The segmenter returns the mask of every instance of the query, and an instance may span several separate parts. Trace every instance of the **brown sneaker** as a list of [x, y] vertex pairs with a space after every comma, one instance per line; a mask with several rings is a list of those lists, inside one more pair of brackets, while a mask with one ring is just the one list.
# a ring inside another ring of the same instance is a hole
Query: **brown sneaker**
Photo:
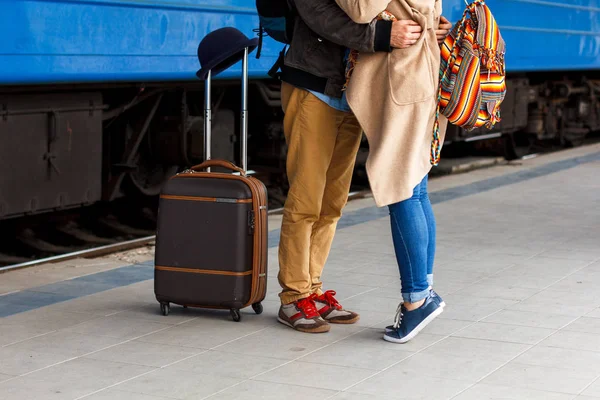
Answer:
[[357, 322], [360, 318], [358, 314], [344, 309], [338, 301], [333, 297], [336, 293], [335, 291], [329, 290], [318, 296], [314, 293], [312, 297], [318, 309], [320, 316], [326, 321], [330, 323], [345, 324], [352, 324]]
[[302, 299], [290, 304], [281, 306], [279, 311], [278, 320], [281, 323], [301, 332], [310, 333], [321, 333], [328, 332], [330, 328], [329, 324], [319, 315], [312, 297]]

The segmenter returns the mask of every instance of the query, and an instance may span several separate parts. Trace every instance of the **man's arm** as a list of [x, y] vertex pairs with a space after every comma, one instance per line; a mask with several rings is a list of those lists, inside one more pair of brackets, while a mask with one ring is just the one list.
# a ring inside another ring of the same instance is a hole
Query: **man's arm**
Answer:
[[392, 28], [392, 22], [388, 21], [371, 21], [367, 24], [357, 24], [338, 6], [334, 0], [296, 0], [295, 5], [296, 9], [300, 17], [314, 32], [326, 39], [337, 44], [362, 52], [391, 51], [390, 41]]
[[336, 0], [336, 2], [341, 9], [355, 22], [360, 24], [365, 23], [369, 23], [375, 19], [380, 13], [386, 9], [390, 2], [390, 0]]

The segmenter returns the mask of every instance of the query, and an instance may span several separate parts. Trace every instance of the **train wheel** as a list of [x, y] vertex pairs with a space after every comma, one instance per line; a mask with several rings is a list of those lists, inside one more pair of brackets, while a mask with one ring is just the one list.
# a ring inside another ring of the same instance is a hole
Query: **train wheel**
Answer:
[[128, 175], [132, 184], [139, 193], [146, 196], [153, 196], [158, 195], [165, 181], [176, 173], [178, 168], [177, 166], [164, 166], [160, 165], [148, 155], [141, 152], [134, 157], [134, 163], [138, 166], [135, 170], [128, 173]]
[[577, 134], [573, 134], [562, 136], [560, 140], [561, 141], [561, 145], [565, 148], [572, 148], [581, 146], [585, 143], [585, 139], [587, 135], [587, 131], [586, 133]]
[[527, 155], [532, 153], [534, 141], [534, 137], [532, 135], [524, 134], [509, 133], [502, 136], [503, 143], [504, 157], [508, 160], [515, 160], [520, 159]]

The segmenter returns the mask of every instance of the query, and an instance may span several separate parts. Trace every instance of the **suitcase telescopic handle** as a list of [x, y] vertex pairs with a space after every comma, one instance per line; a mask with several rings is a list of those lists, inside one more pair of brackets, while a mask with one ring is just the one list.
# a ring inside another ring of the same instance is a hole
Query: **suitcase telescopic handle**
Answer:
[[[237, 172], [244, 172], [248, 170], [247, 159], [248, 121], [247, 118], [248, 82], [248, 62], [249, 48], [247, 47], [243, 50], [242, 65], [242, 76], [241, 81], [242, 93], [240, 119], [240, 134], [241, 138], [240, 153], [240, 158], [241, 168], [237, 168]], [[207, 162], [211, 160], [211, 138], [212, 112], [211, 105], [212, 73], [209, 69], [205, 83], [205, 92], [204, 139], [204, 158]]]
[[198, 171], [205, 170], [211, 167], [220, 167], [232, 170], [239, 173], [244, 176], [246, 175], [245, 171], [239, 167], [232, 163], [228, 161], [215, 159], [216, 160], [208, 160], [202, 163], [192, 167], [190, 169], [194, 171]]

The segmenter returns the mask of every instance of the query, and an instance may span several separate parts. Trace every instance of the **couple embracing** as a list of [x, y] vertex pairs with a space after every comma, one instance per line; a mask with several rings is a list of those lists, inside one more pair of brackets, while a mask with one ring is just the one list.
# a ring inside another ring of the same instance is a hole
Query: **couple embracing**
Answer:
[[436, 239], [436, 223], [427, 190], [427, 177], [432, 165], [436, 163], [445, 130], [446, 119], [440, 118], [439, 141], [431, 140], [435, 121], [440, 60], [440, 45], [453, 26], [441, 14], [441, 0], [296, 0], [292, 39], [281, 69], [284, 132], [288, 146], [287, 171], [290, 187], [284, 210], [279, 250], [279, 281], [282, 288], [278, 321], [292, 328], [307, 333], [329, 332], [331, 324], [351, 324], [358, 321], [360, 315], [343, 307], [335, 298], [335, 291], [323, 287], [321, 277], [330, 249], [338, 220], [346, 203], [356, 156], [363, 130], [369, 142], [367, 169], [371, 189], [377, 206], [389, 208], [392, 235], [401, 282], [400, 302], [394, 324], [385, 328], [384, 339], [394, 343], [406, 343], [443, 311], [445, 303], [433, 289], [433, 273]]

